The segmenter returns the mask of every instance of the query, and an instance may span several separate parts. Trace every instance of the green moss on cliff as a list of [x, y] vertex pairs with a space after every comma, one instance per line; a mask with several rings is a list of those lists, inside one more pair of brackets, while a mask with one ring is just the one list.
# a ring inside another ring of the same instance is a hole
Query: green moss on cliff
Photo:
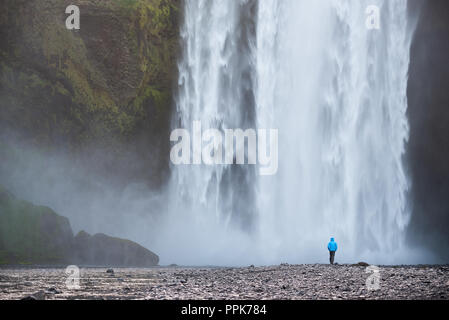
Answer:
[[178, 20], [179, 0], [125, 0], [105, 1], [93, 0], [80, 2], [82, 28], [78, 31], [70, 31], [65, 28], [65, 8], [71, 1], [47, 0], [26, 1], [18, 0], [5, 0], [0, 5], [0, 109], [0, 127], [2, 131], [9, 130], [20, 132], [23, 137], [33, 143], [59, 147], [61, 143], [76, 151], [94, 142], [108, 146], [117, 142], [128, 143], [140, 135], [159, 133], [155, 141], [166, 140], [171, 110], [172, 83], [176, 74], [176, 59], [178, 48]]
[[18, 264], [63, 263], [66, 259], [66, 255], [70, 248], [61, 244], [69, 244], [72, 236], [70, 225], [67, 219], [58, 215], [48, 208], [39, 206], [35, 206], [30, 203], [16, 199], [14, 196], [0, 186], [0, 264]]
[[136, 243], [129, 240], [111, 237], [102, 234], [92, 236], [82, 231], [74, 238], [68, 219], [57, 214], [48, 207], [36, 206], [28, 202], [17, 199], [9, 192], [0, 185], [0, 265], [13, 264], [28, 265], [32, 264], [45, 265], [65, 265], [69, 264], [107, 266], [132, 267], [150, 267], [158, 264], [160, 258], [152, 252]]

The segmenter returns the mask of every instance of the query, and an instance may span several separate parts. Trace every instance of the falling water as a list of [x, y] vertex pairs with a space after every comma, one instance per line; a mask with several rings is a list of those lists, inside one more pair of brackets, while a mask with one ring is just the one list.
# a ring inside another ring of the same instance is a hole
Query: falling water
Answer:
[[[341, 248], [340, 261], [350, 262], [367, 258], [376, 263], [398, 262], [404, 258], [396, 254], [404, 251], [404, 236], [409, 218], [407, 194], [410, 184], [404, 169], [403, 157], [409, 132], [406, 115], [407, 103], [406, 94], [411, 32], [407, 19], [407, 0], [213, 0], [185, 0], [184, 24], [181, 31], [183, 54], [179, 64], [179, 88], [174, 128], [186, 128], [192, 132], [192, 121], [200, 120], [204, 128], [250, 128], [279, 129], [279, 173], [270, 177], [260, 177], [255, 166], [173, 166], [170, 212], [166, 227], [161, 230], [162, 260], [191, 264], [297, 263], [326, 262], [326, 245], [331, 235], [337, 239]], [[366, 9], [370, 4], [380, 7], [380, 30], [368, 30]]]

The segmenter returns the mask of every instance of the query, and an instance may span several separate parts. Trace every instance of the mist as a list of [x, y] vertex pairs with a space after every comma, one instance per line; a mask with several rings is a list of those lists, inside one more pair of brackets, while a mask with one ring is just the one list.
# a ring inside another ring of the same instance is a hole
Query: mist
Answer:
[[[120, 175], [121, 167], [116, 167], [106, 175], [96, 168], [106, 165], [108, 155], [93, 151], [83, 155], [71, 156], [64, 152], [48, 151], [20, 142], [11, 135], [7, 137], [3, 136], [2, 150], [0, 152], [2, 163], [0, 167], [0, 179], [2, 184], [18, 197], [39, 205], [50, 207], [58, 213], [70, 219], [74, 234], [82, 230], [92, 234], [103, 233], [134, 240], [150, 247], [156, 236], [154, 231], [164, 211], [164, 198], [161, 191], [152, 190], [145, 182], [131, 182]], [[139, 159], [135, 156], [129, 156], [127, 162], [131, 163]]]

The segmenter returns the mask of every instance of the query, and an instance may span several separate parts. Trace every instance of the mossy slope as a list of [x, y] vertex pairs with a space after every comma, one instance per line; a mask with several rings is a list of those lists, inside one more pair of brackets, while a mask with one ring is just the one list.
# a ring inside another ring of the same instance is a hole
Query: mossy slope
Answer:
[[59, 216], [49, 208], [40, 206], [35, 206], [28, 202], [16, 199], [13, 195], [0, 187], [0, 264], [37, 264], [42, 263], [55, 264], [62, 263], [68, 260], [68, 254], [71, 248], [73, 235], [68, 218]]
[[[85, 0], [81, 1], [57, 0], [4, 0], [0, 5], [0, 133], [13, 132], [26, 142], [53, 148], [64, 149], [76, 153], [93, 145], [98, 149], [105, 148], [111, 158], [131, 149], [136, 151], [157, 147], [152, 154], [145, 153], [141, 156], [164, 167], [167, 163], [172, 100], [172, 85], [176, 76], [176, 58], [178, 50], [178, 30], [179, 0]], [[66, 15], [65, 8], [71, 4], [79, 5], [81, 13], [81, 29], [77, 31], [68, 31], [65, 26]], [[134, 146], [123, 151], [123, 146]]]
[[91, 236], [84, 232], [80, 232], [75, 238], [68, 219], [57, 214], [49, 208], [34, 205], [28, 202], [20, 200], [0, 186], [0, 265], [66, 265], [70, 264], [102, 266], [137, 267], [150, 267], [158, 264], [159, 259], [157, 255], [136, 243], [128, 240], [111, 237], [101, 234]]

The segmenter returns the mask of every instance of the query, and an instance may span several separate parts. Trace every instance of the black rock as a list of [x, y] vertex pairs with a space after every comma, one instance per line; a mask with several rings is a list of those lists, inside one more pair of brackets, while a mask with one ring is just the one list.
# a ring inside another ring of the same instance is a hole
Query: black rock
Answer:
[[105, 272], [109, 274], [114, 274], [114, 270], [113, 269], [109, 269]]
[[370, 266], [368, 263], [364, 262], [360, 262], [354, 265], [355, 266], [366, 267]]
[[60, 294], [62, 292], [58, 290], [57, 289], [53, 287], [48, 289], [47, 288], [47, 292], [56, 294]]

